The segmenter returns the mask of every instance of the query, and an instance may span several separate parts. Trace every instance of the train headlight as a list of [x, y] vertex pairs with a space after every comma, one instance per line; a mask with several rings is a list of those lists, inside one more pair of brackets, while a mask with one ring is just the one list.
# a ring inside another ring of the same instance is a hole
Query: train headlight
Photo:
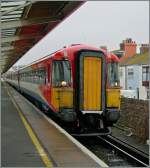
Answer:
[[66, 81], [62, 81], [61, 84], [62, 88], [63, 87], [67, 86], [67, 82]]
[[118, 86], [118, 82], [115, 82], [115, 86]]

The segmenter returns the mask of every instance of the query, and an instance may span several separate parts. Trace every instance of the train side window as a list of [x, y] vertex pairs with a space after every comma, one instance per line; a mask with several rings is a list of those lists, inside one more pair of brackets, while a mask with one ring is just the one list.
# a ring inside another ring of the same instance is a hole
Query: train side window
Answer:
[[45, 69], [41, 69], [40, 73], [41, 83], [42, 84], [46, 84], [46, 73]]
[[24, 80], [26, 83], [26, 79], [27, 77], [26, 72], [24, 72]]
[[36, 73], [35, 69], [33, 73], [34, 83], [36, 83]]

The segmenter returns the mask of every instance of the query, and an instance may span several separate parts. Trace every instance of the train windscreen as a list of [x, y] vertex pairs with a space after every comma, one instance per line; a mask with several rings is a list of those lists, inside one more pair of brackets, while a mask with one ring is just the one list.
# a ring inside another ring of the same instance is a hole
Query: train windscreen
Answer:
[[53, 61], [53, 69], [52, 80], [53, 86], [59, 87], [60, 86], [62, 81], [65, 81], [67, 84], [68, 85], [72, 84], [71, 83], [71, 71], [70, 62], [67, 60], [60, 60], [56, 61], [57, 60]]
[[119, 86], [120, 81], [119, 80], [119, 69], [118, 62], [112, 62], [108, 63], [108, 85], [111, 87], [115, 87]]

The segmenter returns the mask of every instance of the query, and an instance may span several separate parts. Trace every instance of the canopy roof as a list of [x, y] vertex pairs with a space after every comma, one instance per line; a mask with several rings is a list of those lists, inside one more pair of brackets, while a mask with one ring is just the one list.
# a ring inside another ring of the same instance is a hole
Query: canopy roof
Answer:
[[1, 56], [0, 60], [1, 66], [1, 73], [4, 73], [19, 59], [42, 38], [49, 32], [53, 29], [75, 10], [83, 4], [83, 2], [81, 1], [29, 1], [21, 0], [23, 1], [7, 0], [1, 0]]

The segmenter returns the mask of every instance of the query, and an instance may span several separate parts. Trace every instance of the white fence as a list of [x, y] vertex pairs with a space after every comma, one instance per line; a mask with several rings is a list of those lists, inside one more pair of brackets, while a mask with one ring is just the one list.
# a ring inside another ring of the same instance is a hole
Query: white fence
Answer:
[[137, 91], [135, 90], [121, 90], [121, 96], [124, 97], [137, 99]]

